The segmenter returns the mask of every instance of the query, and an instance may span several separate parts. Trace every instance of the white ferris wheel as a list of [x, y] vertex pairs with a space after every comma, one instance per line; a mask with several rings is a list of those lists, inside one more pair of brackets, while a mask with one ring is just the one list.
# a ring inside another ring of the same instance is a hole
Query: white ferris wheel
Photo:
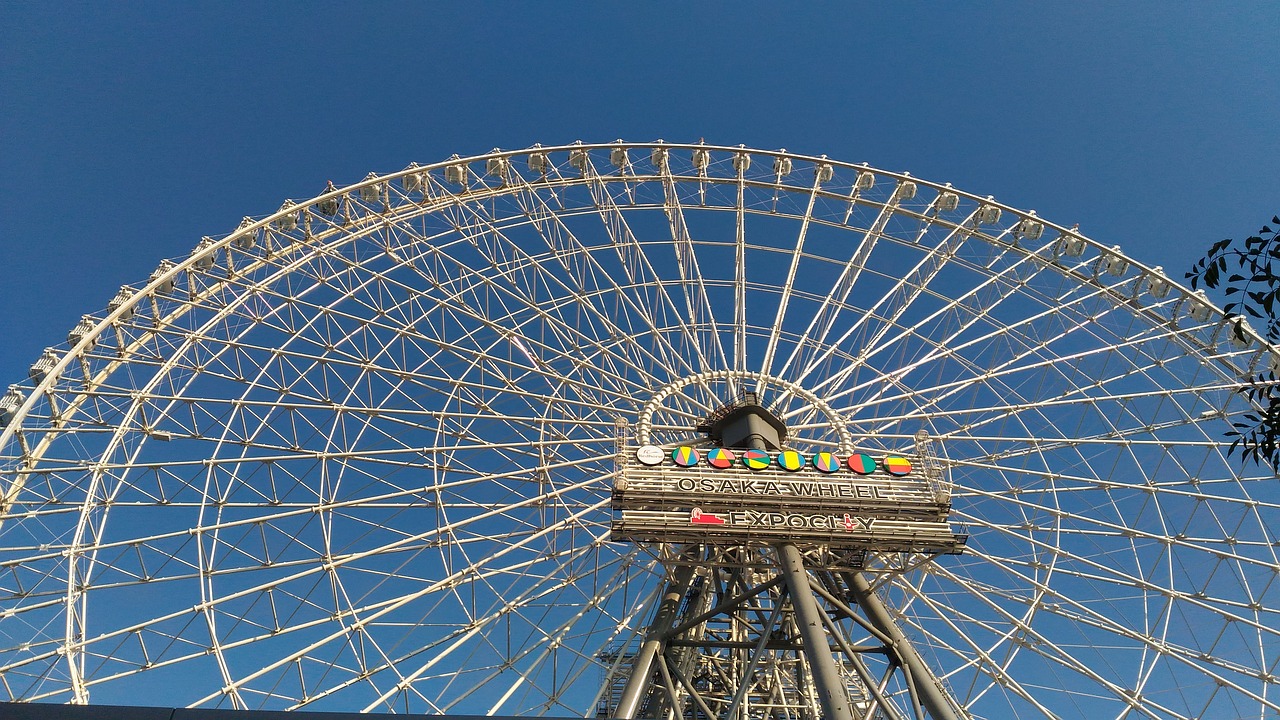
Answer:
[[[1277, 349], [1162, 273], [1051, 221], [939, 183], [829, 159], [740, 147], [620, 142], [498, 151], [375, 176], [244, 222], [120, 293], [41, 357], [0, 402], [0, 699], [237, 708], [559, 716], [828, 717], [834, 677], [847, 717], [1265, 718], [1280, 712], [1280, 515], [1274, 474], [1226, 457], [1230, 420], [1254, 409], [1234, 391], [1251, 372], [1278, 364]], [[801, 454], [922, 457], [962, 549], [867, 541], [836, 561], [825, 544], [802, 544], [800, 565], [787, 565], [785, 535], [749, 542], [619, 533], [618, 482], [635, 445], [708, 450], [705, 419], [747, 397], [786, 427], [786, 447]]]

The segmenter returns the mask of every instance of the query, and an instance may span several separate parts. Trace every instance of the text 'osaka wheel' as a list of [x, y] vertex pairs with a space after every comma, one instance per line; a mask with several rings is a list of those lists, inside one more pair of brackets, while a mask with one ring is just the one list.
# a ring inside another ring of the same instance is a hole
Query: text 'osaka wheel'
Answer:
[[[610, 715], [620, 683], [680, 566], [676, 544], [610, 541], [619, 451], [638, 436], [665, 449], [698, 439], [697, 423], [746, 392], [787, 426], [795, 450], [896, 454], [930, 437], [963, 553], [871, 552], [859, 562], [869, 598], [884, 607], [960, 717], [1269, 717], [1277, 713], [1277, 516], [1272, 473], [1228, 461], [1224, 436], [1233, 417], [1254, 409], [1233, 392], [1250, 373], [1277, 364], [1276, 348], [1155, 269], [1028, 212], [899, 173], [789, 153], [702, 145], [617, 143], [495, 152], [377, 176], [280, 209], [161, 267], [73, 329], [0, 403], [0, 698], [37, 701], [472, 714]], [[914, 717], [916, 692], [848, 673], [849, 690], [877, 717]], [[850, 618], [830, 619], [854, 648], [870, 632]], [[691, 666], [688, 682], [714, 683], [717, 668]], [[804, 676], [807, 660], [772, 667]], [[678, 714], [698, 718], [709, 706], [689, 703]]]

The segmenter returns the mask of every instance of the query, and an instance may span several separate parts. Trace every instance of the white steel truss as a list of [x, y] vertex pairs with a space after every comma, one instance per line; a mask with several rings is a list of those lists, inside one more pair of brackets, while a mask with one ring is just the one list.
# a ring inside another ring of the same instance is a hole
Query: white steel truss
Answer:
[[[873, 613], [878, 602], [959, 717], [1266, 717], [1280, 711], [1275, 473], [1227, 458], [1229, 423], [1256, 409], [1235, 392], [1250, 373], [1279, 364], [1277, 348], [1232, 327], [1208, 301], [1147, 266], [1070, 228], [942, 184], [822, 157], [712, 145], [618, 142], [499, 151], [371, 177], [246, 221], [129, 287], [70, 331], [0, 403], [0, 697], [23, 700], [409, 712], [589, 715], [610, 702], [618, 669], [637, 655], [673, 575], [675, 550], [610, 542], [610, 497], [618, 423], [635, 423], [656, 391], [688, 378], [647, 420], [657, 443], [673, 442], [752, 378], [772, 377], [804, 391], [771, 394], [771, 407], [805, 450], [833, 449], [828, 410], [858, 446], [892, 453], [928, 431], [950, 483], [951, 520], [970, 536], [963, 556], [870, 554], [861, 575], [806, 570], [852, 703], [862, 712], [909, 718], [927, 704]], [[665, 639], [658, 686], [705, 715], [814, 706], [788, 585], [771, 555], [762, 569], [734, 571], [726, 562], [697, 577], [713, 609], [737, 596], [755, 619], [738, 629], [725, 613], [705, 620], [725, 659], [692, 669], [680, 663], [682, 632]], [[733, 678], [743, 690], [712, 697], [710, 678]]]

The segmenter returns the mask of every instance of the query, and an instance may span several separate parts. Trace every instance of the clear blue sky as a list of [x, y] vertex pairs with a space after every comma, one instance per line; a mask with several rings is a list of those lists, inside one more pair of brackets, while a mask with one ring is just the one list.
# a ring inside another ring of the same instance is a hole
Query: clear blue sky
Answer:
[[1280, 3], [1040, 3], [847, 5], [578, 3], [7, 3], [0, 24], [0, 387], [23, 377], [44, 346], [60, 343], [81, 314], [100, 310], [121, 284], [143, 281], [161, 258], [185, 256], [202, 235], [226, 234], [245, 216], [272, 212], [284, 198], [310, 198], [330, 179], [340, 184], [451, 155], [576, 140], [697, 140], [819, 153], [944, 181], [1065, 222], [1179, 276], [1214, 239], [1249, 234], [1279, 210]]

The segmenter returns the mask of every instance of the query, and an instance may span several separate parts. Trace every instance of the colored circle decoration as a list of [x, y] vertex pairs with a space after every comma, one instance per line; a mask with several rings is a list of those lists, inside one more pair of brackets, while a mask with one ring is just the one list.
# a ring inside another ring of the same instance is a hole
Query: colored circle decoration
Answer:
[[653, 445], [645, 445], [638, 448], [635, 453], [636, 459], [641, 463], [648, 466], [652, 466], [660, 464], [663, 460], [665, 454], [660, 447]]
[[756, 471], [767, 469], [771, 463], [771, 457], [766, 451], [755, 449], [749, 449], [744, 452], [742, 456], [742, 464], [749, 469]]
[[894, 476], [904, 476], [909, 474], [912, 469], [911, 463], [906, 458], [899, 456], [886, 456], [883, 461], [883, 466], [886, 472]]
[[826, 473], [832, 473], [837, 472], [840, 468], [840, 460], [835, 454], [827, 452], [819, 452], [812, 457], [812, 463], [815, 468], [821, 472]]
[[850, 470], [861, 475], [866, 475], [875, 472], [877, 465], [876, 461], [870, 455], [863, 453], [856, 453], [849, 456], [847, 460], [847, 465]]
[[808, 458], [796, 451], [788, 450], [780, 453], [777, 457], [778, 465], [789, 472], [795, 472], [801, 470], [805, 465]]
[[671, 456], [676, 465], [683, 467], [693, 467], [699, 462], [700, 456], [695, 448], [688, 446], [680, 446], [673, 450]]
[[726, 469], [731, 467], [736, 458], [735, 454], [731, 450], [724, 448], [713, 448], [707, 452], [707, 463], [711, 466], [718, 469]]

